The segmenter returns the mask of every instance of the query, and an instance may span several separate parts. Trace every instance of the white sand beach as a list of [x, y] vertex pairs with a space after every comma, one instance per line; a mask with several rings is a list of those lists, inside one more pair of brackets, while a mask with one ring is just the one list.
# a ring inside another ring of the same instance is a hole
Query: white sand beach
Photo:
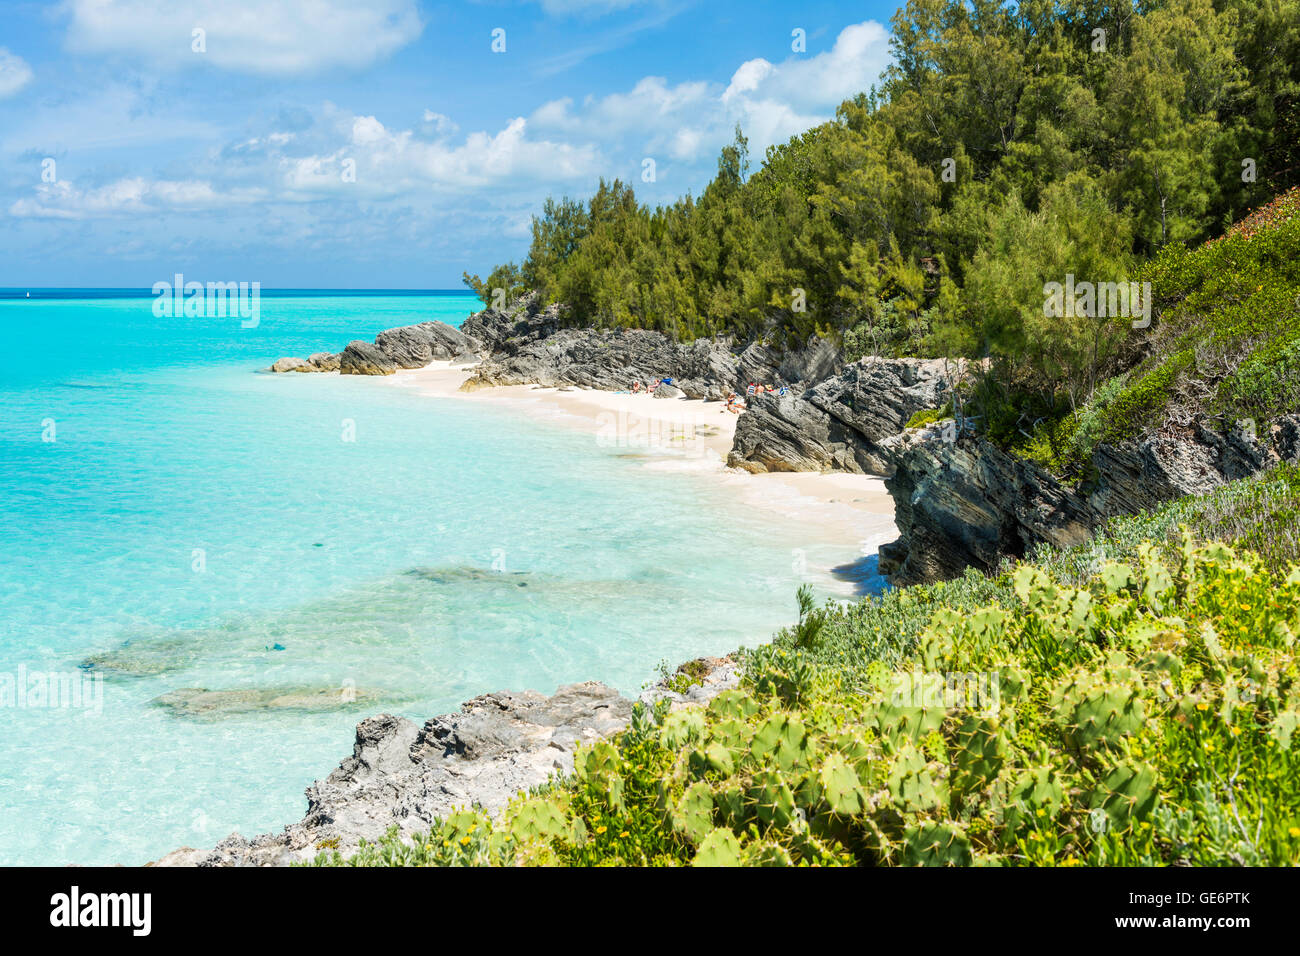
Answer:
[[399, 371], [384, 381], [433, 397], [503, 405], [518, 413], [588, 432], [600, 444], [646, 453], [644, 467], [663, 472], [690, 472], [707, 475], [725, 484], [739, 506], [770, 514], [775, 522], [795, 525], [804, 533], [814, 528], [817, 541], [838, 554], [831, 562], [848, 564], [875, 554], [877, 547], [897, 537], [893, 502], [880, 478], [843, 473], [749, 473], [725, 466], [739, 418], [717, 402], [637, 395], [573, 387], [501, 386], [462, 391], [461, 386], [472, 376], [472, 367], [435, 362], [425, 368]]

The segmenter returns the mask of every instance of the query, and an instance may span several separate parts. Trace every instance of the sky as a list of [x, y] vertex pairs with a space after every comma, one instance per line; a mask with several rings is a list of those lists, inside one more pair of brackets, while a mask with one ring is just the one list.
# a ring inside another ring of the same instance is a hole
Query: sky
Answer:
[[632, 182], [641, 201], [654, 204], [701, 192], [715, 171], [718, 152], [741, 124], [756, 167], [767, 147], [832, 117], [839, 102], [871, 86], [888, 63], [891, 2], [764, 3], [723, 0], [550, 0], [437, 3], [418, 0], [0, 0], [0, 287], [148, 287], [181, 271], [189, 281], [259, 281], [263, 288], [458, 288], [462, 270], [485, 275], [495, 264], [526, 255], [530, 220], [548, 196], [588, 197], [602, 178]]

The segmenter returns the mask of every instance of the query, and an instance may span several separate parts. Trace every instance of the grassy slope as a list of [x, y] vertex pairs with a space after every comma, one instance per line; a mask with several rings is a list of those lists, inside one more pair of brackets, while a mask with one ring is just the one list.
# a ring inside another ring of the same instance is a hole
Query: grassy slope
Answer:
[[1300, 188], [1295, 188], [1255, 211], [1221, 237], [1192, 250], [1173, 244], [1145, 266], [1138, 279], [1151, 282], [1158, 318], [1126, 356], [1118, 373], [1100, 386], [1080, 414], [1044, 422], [1030, 440], [1017, 440], [1014, 449], [1069, 477], [1085, 475], [1087, 459], [1098, 442], [1118, 443], [1164, 427], [1187, 424], [1199, 415], [1217, 419], [1227, 428], [1248, 418], [1258, 427], [1278, 415], [1300, 410]]

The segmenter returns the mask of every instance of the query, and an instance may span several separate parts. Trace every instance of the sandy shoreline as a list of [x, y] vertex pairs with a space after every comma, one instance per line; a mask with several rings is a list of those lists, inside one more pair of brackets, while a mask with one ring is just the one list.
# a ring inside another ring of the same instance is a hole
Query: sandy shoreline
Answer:
[[[757, 475], [725, 467], [739, 416], [726, 411], [721, 403], [584, 389], [521, 385], [459, 390], [472, 373], [470, 366], [452, 367], [448, 362], [435, 362], [425, 368], [399, 371], [383, 381], [431, 397], [495, 404], [533, 418], [590, 433], [599, 445], [645, 453], [644, 467], [664, 472], [691, 472], [721, 482], [740, 508], [760, 512], [792, 534], [814, 537], [824, 555], [810, 560], [813, 570], [830, 573], [832, 567], [861, 563], [874, 556], [879, 546], [897, 537], [893, 503], [880, 478], [842, 473], [766, 473]], [[850, 594], [852, 584], [834, 589]]]

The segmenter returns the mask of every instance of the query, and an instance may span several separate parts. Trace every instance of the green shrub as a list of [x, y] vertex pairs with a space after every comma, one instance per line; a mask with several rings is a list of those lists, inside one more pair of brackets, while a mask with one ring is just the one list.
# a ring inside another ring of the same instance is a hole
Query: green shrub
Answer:
[[1281, 581], [1256, 558], [1221, 545], [1197, 545], [1188, 535], [1169, 564], [1146, 544], [1132, 563], [1107, 561], [1082, 588], [1068, 585], [1033, 563], [1007, 572], [1013, 602], [968, 613], [934, 607], [910, 654], [855, 693], [817, 688], [797, 706], [761, 690], [764, 673], [751, 673], [749, 689], [724, 692], [704, 708], [639, 707], [627, 732], [579, 749], [574, 775], [544, 795], [521, 796], [494, 823], [478, 813], [458, 813], [427, 835], [405, 843], [394, 835], [345, 862], [337, 853], [317, 858], [320, 865], [566, 864], [571, 865], [969, 865], [1291, 865], [1300, 849], [1300, 680], [1295, 651], [1300, 625], [1300, 568]]

